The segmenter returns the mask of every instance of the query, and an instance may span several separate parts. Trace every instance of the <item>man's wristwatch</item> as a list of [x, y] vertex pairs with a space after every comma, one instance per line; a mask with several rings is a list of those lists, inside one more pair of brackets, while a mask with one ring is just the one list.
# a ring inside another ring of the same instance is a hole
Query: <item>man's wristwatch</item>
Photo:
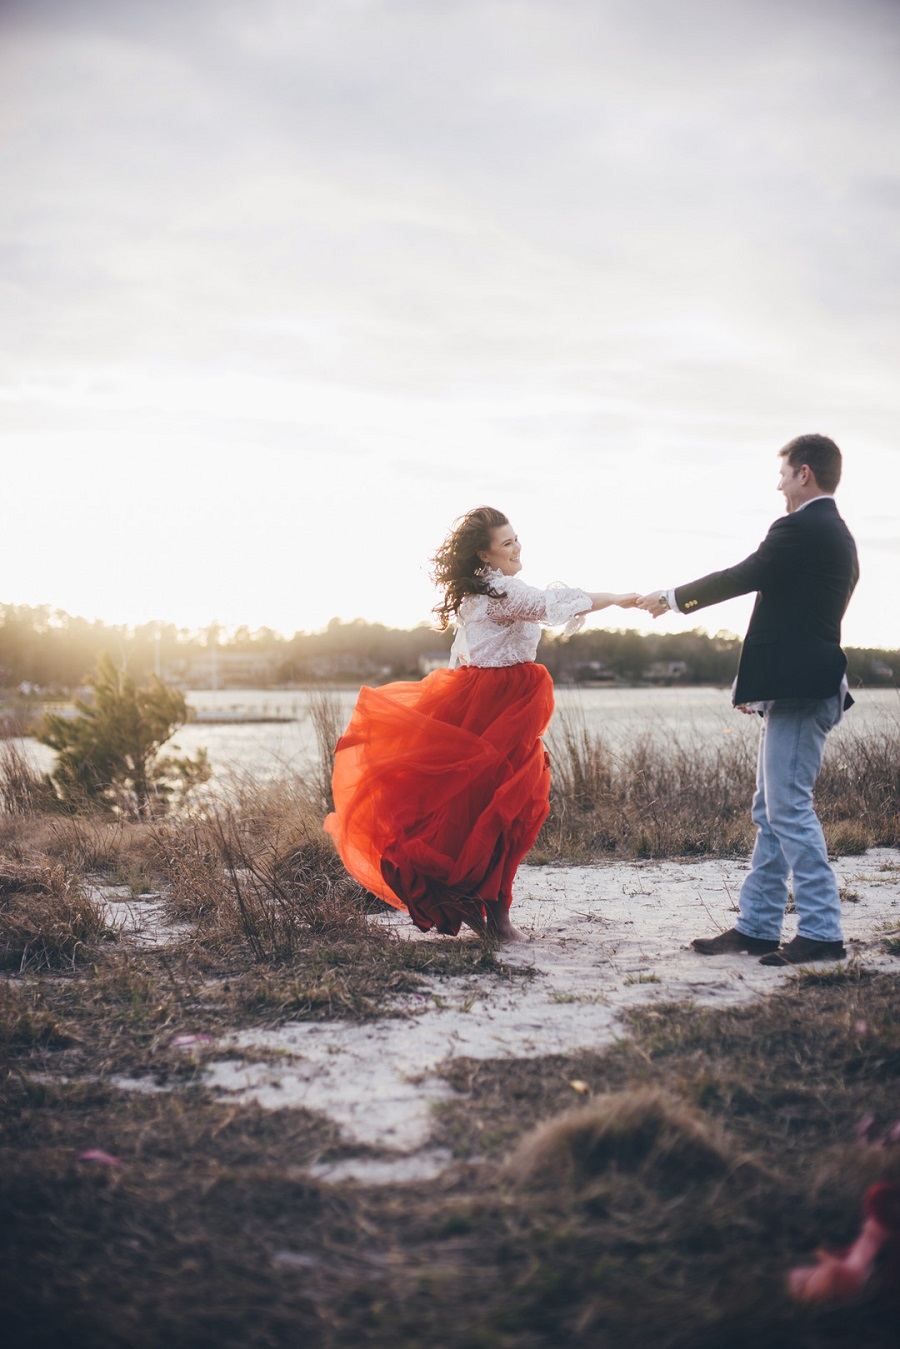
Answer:
[[670, 610], [671, 607], [668, 596], [666, 592], [660, 592], [658, 598], [657, 605], [663, 610]]

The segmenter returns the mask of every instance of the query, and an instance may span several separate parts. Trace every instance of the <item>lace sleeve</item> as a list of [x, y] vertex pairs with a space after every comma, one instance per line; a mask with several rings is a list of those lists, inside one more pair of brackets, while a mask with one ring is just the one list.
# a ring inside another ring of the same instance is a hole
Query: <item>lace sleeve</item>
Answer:
[[584, 591], [559, 585], [543, 590], [529, 586], [516, 578], [502, 577], [502, 585], [507, 595], [502, 599], [486, 599], [487, 615], [496, 622], [527, 621], [553, 627], [565, 625], [566, 634], [576, 631], [583, 625], [584, 616], [591, 608], [591, 599]]
[[563, 635], [570, 636], [582, 629], [586, 618], [591, 609], [591, 600], [589, 595], [580, 589], [568, 587], [560, 583], [554, 583], [547, 589], [547, 617], [546, 622], [548, 626], [563, 626]]

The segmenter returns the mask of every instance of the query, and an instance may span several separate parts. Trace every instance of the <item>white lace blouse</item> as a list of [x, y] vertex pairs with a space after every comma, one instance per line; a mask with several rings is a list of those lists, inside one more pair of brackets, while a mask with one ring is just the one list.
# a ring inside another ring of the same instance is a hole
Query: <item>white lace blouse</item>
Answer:
[[462, 601], [457, 617], [457, 633], [450, 652], [450, 669], [462, 665], [482, 667], [501, 667], [534, 661], [540, 637], [541, 626], [564, 626], [565, 635], [571, 635], [583, 626], [585, 614], [591, 609], [591, 597], [582, 590], [556, 585], [543, 590], [527, 585], [516, 577], [508, 577], [498, 570], [488, 569], [484, 576], [490, 587], [506, 597], [499, 600], [486, 595], [468, 595]]

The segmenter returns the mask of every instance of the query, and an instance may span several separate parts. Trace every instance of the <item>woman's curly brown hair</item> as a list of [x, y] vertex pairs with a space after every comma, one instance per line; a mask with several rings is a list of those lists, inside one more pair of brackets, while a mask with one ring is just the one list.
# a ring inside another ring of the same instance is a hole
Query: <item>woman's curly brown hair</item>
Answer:
[[490, 586], [481, 573], [484, 565], [478, 552], [490, 550], [493, 529], [509, 524], [508, 518], [501, 512], [489, 506], [480, 506], [469, 511], [455, 522], [451, 531], [431, 560], [433, 582], [444, 591], [443, 599], [433, 610], [443, 631], [447, 628], [452, 617], [457, 614], [463, 598], [470, 594], [485, 594], [493, 598], [505, 598], [505, 592], [498, 592]]

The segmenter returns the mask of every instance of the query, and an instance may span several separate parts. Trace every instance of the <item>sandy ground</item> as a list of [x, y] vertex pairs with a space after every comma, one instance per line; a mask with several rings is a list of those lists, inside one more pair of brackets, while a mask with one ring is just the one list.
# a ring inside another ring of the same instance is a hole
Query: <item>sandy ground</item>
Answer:
[[[512, 916], [529, 940], [502, 950], [503, 962], [534, 972], [510, 979], [491, 974], [426, 981], [421, 991], [394, 1001], [390, 1010], [400, 1014], [374, 1022], [297, 1023], [274, 1031], [242, 1031], [217, 1042], [223, 1056], [209, 1064], [205, 1080], [228, 1100], [252, 1100], [270, 1109], [300, 1106], [332, 1118], [348, 1142], [380, 1148], [380, 1158], [362, 1157], [316, 1168], [325, 1179], [389, 1183], [434, 1175], [450, 1163], [449, 1155], [429, 1146], [433, 1106], [453, 1093], [436, 1069], [447, 1058], [530, 1057], [608, 1045], [623, 1033], [621, 1014], [631, 1008], [675, 1001], [718, 1007], [743, 1003], [781, 987], [796, 972], [763, 967], [752, 956], [700, 957], [689, 948], [690, 939], [732, 926], [746, 862], [708, 860], [562, 867], [522, 867]], [[900, 968], [881, 946], [885, 928], [900, 925], [900, 851], [882, 848], [837, 862], [849, 959], [862, 961], [868, 968]], [[401, 915], [386, 917], [402, 939], [429, 942]], [[797, 919], [788, 914], [783, 937], [793, 936]], [[267, 1061], [249, 1061], [243, 1056], [261, 1053]]]

